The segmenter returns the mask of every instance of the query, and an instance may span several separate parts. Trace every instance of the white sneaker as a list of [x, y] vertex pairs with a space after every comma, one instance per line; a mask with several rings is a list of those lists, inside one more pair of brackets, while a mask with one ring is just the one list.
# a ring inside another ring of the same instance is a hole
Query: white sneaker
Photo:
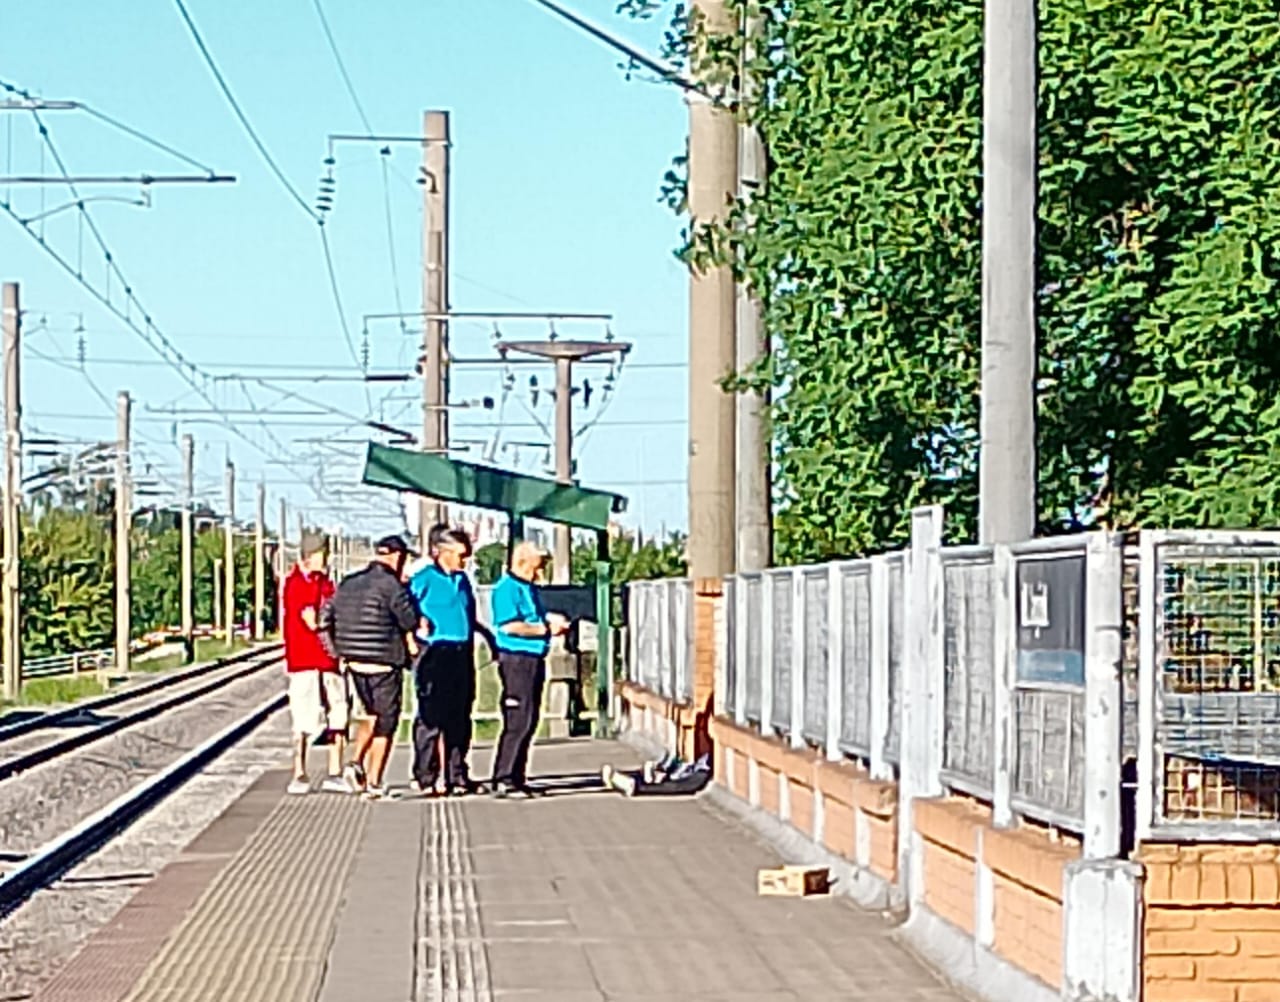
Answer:
[[343, 779], [351, 792], [360, 792], [364, 790], [365, 784], [361, 770], [354, 764], [348, 764], [343, 771]]
[[292, 795], [304, 795], [311, 792], [311, 787], [308, 779], [304, 778], [294, 778], [289, 784], [286, 790], [287, 794]]
[[354, 788], [344, 776], [328, 776], [323, 781], [321, 785], [321, 790], [325, 792], [344, 794], [348, 794], [356, 792]]

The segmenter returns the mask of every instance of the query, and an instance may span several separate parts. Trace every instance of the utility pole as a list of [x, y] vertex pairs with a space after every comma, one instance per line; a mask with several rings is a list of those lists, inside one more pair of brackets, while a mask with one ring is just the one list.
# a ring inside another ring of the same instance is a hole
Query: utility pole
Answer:
[[[767, 393], [743, 392], [736, 394], [735, 569], [741, 573], [763, 570], [772, 564], [771, 441], [766, 432]], [[762, 304], [745, 279], [736, 286], [736, 369], [746, 374], [769, 354], [769, 339], [762, 322]], [[739, 199], [747, 205], [764, 182], [767, 160], [759, 131], [744, 118], [738, 128]], [[749, 109], [755, 90], [750, 64], [754, 57], [760, 28], [759, 19], [744, 13], [742, 29], [744, 34], [743, 55], [739, 74], [741, 103]]]
[[183, 465], [183, 503], [181, 516], [181, 618], [185, 657], [188, 664], [195, 661], [194, 612], [194, 532], [193, 519], [194, 497], [194, 441], [192, 435], [184, 434], [182, 441]]
[[277, 628], [283, 640], [284, 615], [284, 589], [285, 581], [290, 569], [288, 565], [286, 544], [288, 525], [288, 509], [287, 500], [282, 497], [279, 502], [278, 543], [277, 611]]
[[[691, 268], [689, 350], [689, 571], [694, 579], [721, 578], [734, 570], [736, 515], [735, 503], [736, 473], [735, 398], [721, 388], [720, 381], [734, 370], [737, 359], [735, 322], [736, 290], [731, 267], [713, 264], [703, 269]], [[737, 158], [738, 128], [732, 111], [693, 90], [686, 92], [689, 116], [688, 196], [692, 228], [723, 223], [739, 184]], [[693, 10], [708, 33], [732, 36], [737, 30], [722, 0], [694, 0]]]
[[265, 608], [265, 530], [266, 488], [264, 483], [259, 483], [257, 490], [257, 504], [255, 534], [254, 607], [253, 630], [253, 640], [262, 641], [264, 634]]
[[[450, 200], [450, 120], [448, 111], [425, 111], [423, 128], [424, 186], [423, 284], [424, 329], [423, 388], [423, 449], [432, 454], [448, 456], [448, 348]], [[431, 499], [423, 498], [420, 503], [419, 539], [422, 551], [426, 552], [427, 535], [432, 525], [446, 520], [445, 506]]]
[[3, 337], [5, 437], [3, 508], [3, 567], [0, 576], [0, 613], [3, 617], [3, 692], [6, 699], [15, 701], [20, 697], [23, 680], [22, 671], [20, 589], [21, 530], [20, 525], [21, 483], [21, 463], [20, 296], [18, 283], [5, 283], [3, 287]]
[[[573, 395], [572, 368], [574, 363], [589, 358], [609, 354], [626, 355], [632, 347], [628, 342], [547, 339], [543, 341], [506, 341], [498, 343], [498, 351], [503, 358], [510, 352], [534, 356], [554, 361], [556, 373], [555, 403], [556, 407], [555, 430], [555, 473], [557, 481], [564, 484], [574, 484], [572, 408]], [[566, 584], [570, 583], [572, 554], [570, 526], [556, 523], [554, 541], [553, 584]]]
[[130, 466], [131, 434], [131, 400], [128, 392], [119, 392], [117, 399], [117, 441], [115, 463], [115, 664], [116, 674], [127, 674], [130, 669], [131, 617], [131, 534], [132, 510]]
[[223, 603], [222, 599], [223, 577], [223, 568], [224, 562], [222, 558], [215, 558], [213, 564], [213, 589], [212, 596], [213, 618], [213, 627], [216, 634], [223, 629]]
[[1033, 537], [1037, 521], [1036, 478], [1036, 323], [1035, 318], [1037, 102], [1036, 5], [1034, 0], [985, 0], [983, 107], [983, 264], [979, 514], [981, 543], [1015, 542]]
[[233, 464], [229, 459], [226, 464], [225, 483], [227, 510], [225, 525], [225, 551], [223, 563], [224, 580], [223, 585], [223, 596], [224, 610], [223, 623], [227, 648], [231, 648], [234, 640], [235, 618], [235, 573], [234, 550], [235, 516], [235, 470]]

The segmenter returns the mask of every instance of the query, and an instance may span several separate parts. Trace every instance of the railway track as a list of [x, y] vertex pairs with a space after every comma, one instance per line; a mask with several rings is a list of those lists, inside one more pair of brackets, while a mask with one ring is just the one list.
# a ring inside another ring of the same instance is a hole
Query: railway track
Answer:
[[286, 705], [286, 695], [281, 693], [271, 697], [178, 759], [91, 814], [35, 851], [24, 855], [13, 868], [0, 877], [0, 918], [11, 912], [34, 894], [56, 882], [73, 865], [96, 850], [184, 784], [188, 779]]
[[[253, 649], [209, 664], [164, 676], [153, 681], [80, 703], [75, 706], [0, 726], [0, 783], [38, 766], [46, 764], [79, 748], [142, 723], [249, 676], [278, 665], [282, 659], [282, 648], [279, 644]], [[101, 710], [123, 708], [128, 712], [101, 717]]]

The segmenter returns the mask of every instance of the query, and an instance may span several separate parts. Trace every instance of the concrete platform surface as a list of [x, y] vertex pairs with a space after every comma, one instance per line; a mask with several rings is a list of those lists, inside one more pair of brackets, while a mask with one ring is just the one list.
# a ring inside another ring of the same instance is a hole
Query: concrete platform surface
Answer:
[[[800, 900], [756, 897], [756, 870], [779, 860], [747, 831], [700, 799], [627, 800], [600, 787], [601, 763], [634, 764], [634, 753], [616, 744], [585, 742], [536, 748], [533, 779], [547, 785], [547, 796], [534, 801], [409, 799], [376, 805], [340, 795], [282, 796], [287, 773], [269, 773], [152, 882], [37, 996], [38, 1002], [524, 1002], [926, 1002], [959, 1002], [956, 996], [899, 946], [884, 923], [840, 898]], [[406, 770], [407, 750], [396, 749], [391, 768], [396, 777]]]

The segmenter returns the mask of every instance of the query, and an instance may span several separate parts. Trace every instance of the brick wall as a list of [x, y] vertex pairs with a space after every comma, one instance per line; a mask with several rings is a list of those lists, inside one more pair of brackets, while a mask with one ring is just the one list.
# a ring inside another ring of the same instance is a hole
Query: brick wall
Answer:
[[[746, 801], [750, 797], [748, 778], [752, 770], [759, 776], [756, 806], [786, 822], [833, 853], [893, 884], [897, 874], [897, 784], [873, 781], [864, 769], [851, 762], [832, 762], [813, 749], [793, 749], [777, 738], [768, 738], [725, 719], [715, 717], [710, 728], [718, 759], [733, 755], [733, 781], [730, 792]], [[864, 831], [865, 852], [859, 853], [859, 829]], [[783, 817], [783, 804], [789, 809]]]
[[994, 829], [988, 808], [964, 797], [917, 801], [912, 818], [923, 847], [923, 900], [930, 910], [970, 936], [979, 937], [979, 867], [990, 870], [992, 891], [988, 914], [990, 943], [983, 943], [1003, 959], [1055, 989], [1063, 982], [1063, 886], [1066, 867], [1080, 856], [1079, 845], [1069, 840], [1055, 840], [1039, 828]]
[[1280, 998], [1280, 845], [1146, 845], [1138, 853], [1146, 871], [1144, 945], [1145, 1002], [1277, 1002]]

